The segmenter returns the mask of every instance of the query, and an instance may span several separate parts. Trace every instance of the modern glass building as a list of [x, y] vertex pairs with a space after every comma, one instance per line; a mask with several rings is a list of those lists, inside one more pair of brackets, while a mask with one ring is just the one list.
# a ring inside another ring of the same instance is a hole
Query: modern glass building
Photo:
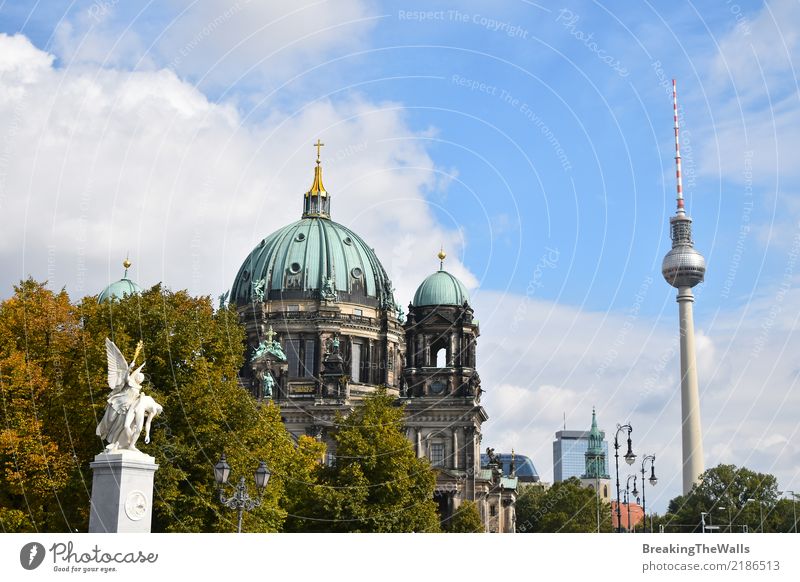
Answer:
[[[553, 447], [554, 482], [559, 482], [574, 477], [580, 478], [586, 471], [586, 459], [585, 455], [589, 446], [590, 431], [563, 430], [556, 432]], [[605, 438], [605, 433], [601, 430], [602, 445], [605, 456], [605, 474], [608, 474], [608, 444]]]
[[[512, 456], [514, 459], [514, 473], [520, 482], [525, 483], [535, 483], [541, 481], [538, 473], [531, 459], [524, 455], [508, 453], [498, 453], [498, 457], [503, 467], [503, 475], [511, 475], [511, 466]], [[482, 468], [487, 468], [489, 464], [489, 458], [487, 454], [480, 454]]]

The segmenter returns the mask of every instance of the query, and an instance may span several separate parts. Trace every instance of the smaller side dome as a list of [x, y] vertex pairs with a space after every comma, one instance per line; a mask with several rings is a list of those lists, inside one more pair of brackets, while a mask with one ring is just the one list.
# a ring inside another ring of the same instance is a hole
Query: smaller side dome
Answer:
[[128, 270], [132, 263], [126, 258], [123, 264], [125, 269], [123, 278], [107, 286], [98, 296], [98, 304], [108, 300], [121, 299], [127, 295], [141, 294], [142, 290], [138, 284], [128, 278]]
[[420, 285], [416, 291], [412, 303], [413, 307], [446, 305], [455, 306], [460, 306], [469, 301], [469, 296], [466, 288], [461, 281], [447, 271], [440, 270], [427, 277]]

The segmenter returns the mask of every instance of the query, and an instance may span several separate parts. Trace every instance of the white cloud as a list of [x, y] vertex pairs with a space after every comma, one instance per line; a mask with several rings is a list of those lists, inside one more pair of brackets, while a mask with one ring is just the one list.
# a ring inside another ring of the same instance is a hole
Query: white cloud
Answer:
[[[648, 494], [648, 504], [662, 512], [670, 499], [681, 493], [681, 461], [680, 384], [675, 303], [660, 317], [631, 316], [633, 312], [597, 313], [516, 295], [482, 292], [476, 300], [476, 315], [482, 323], [477, 361], [486, 393], [482, 403], [491, 417], [485, 426], [484, 445], [530, 455], [543, 479], [552, 480], [552, 442], [555, 431], [561, 429], [565, 412], [567, 429], [588, 430], [592, 406], [596, 406], [600, 425], [612, 445], [616, 423], [632, 422], [635, 453], [657, 454], [658, 487]], [[711, 321], [696, 320], [697, 353], [706, 467], [729, 462], [776, 475], [782, 488], [796, 487], [796, 467], [800, 452], [796, 414], [800, 404], [797, 388], [800, 370], [789, 349], [797, 343], [800, 291], [776, 288], [762, 291], [751, 303], [734, 311], [718, 313]], [[620, 468], [622, 478], [629, 472], [626, 466]], [[653, 281], [658, 288], [666, 283]]]
[[[245, 120], [232, 105], [214, 103], [168, 70], [128, 72], [94, 67], [54, 68], [51, 56], [33, 47], [26, 38], [0, 35], [0, 119], [9, 120], [0, 128], [4, 154], [0, 159], [0, 197], [5, 224], [0, 246], [0, 267], [5, 276], [4, 295], [14, 281], [30, 274], [58, 288], [65, 284], [72, 294], [95, 293], [122, 275], [120, 263], [128, 251], [134, 261], [133, 276], [146, 287], [160, 281], [173, 288], [187, 288], [194, 293], [219, 293], [229, 286], [242, 260], [262, 237], [301, 216], [302, 194], [311, 183], [314, 156], [313, 141], [320, 136], [325, 143], [325, 184], [331, 193], [333, 218], [355, 229], [377, 251], [398, 289], [398, 299], [406, 302], [420, 280], [435, 269], [439, 242], [451, 249], [450, 268], [475, 284], [456, 257], [463, 245], [460, 234], [437, 225], [424, 197], [438, 183], [437, 171], [425, 148], [425, 141], [406, 124], [402, 107], [393, 102], [373, 103], [354, 93], [339, 102], [319, 101], [296, 111], [273, 109], [264, 121]], [[398, 246], [386, 233], [402, 233]]]
[[202, 0], [188, 5], [182, 2], [165, 3], [158, 8], [169, 13], [169, 23], [165, 28], [156, 30], [149, 26], [136, 7], [114, 2], [103, 3], [93, 2], [73, 10], [68, 19], [61, 21], [56, 29], [55, 50], [62, 60], [71, 64], [88, 63], [151, 69], [165, 66], [202, 85], [229, 86], [249, 77], [253, 85], [263, 89], [265, 85], [341, 55], [360, 49], [377, 18], [364, 0], [297, 0], [293, 2], [262, 2], [250, 0]]

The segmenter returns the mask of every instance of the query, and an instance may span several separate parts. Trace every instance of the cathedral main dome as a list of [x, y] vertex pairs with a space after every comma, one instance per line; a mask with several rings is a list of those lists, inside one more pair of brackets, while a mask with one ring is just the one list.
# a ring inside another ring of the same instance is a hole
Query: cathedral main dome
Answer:
[[241, 305], [256, 300], [260, 284], [263, 289], [263, 299], [318, 298], [325, 293], [335, 293], [338, 300], [369, 304], [378, 307], [395, 307], [391, 282], [372, 248], [350, 229], [323, 216], [306, 216], [300, 220], [282, 228], [263, 239], [245, 259], [234, 281], [231, 292], [231, 302]]
[[318, 155], [313, 184], [304, 197], [304, 206], [301, 220], [284, 227], [264, 238], [247, 257], [240, 268], [231, 289], [230, 301], [238, 305], [269, 300], [316, 299], [354, 303], [384, 309], [396, 307], [391, 281], [372, 248], [352, 230], [330, 219], [330, 197], [323, 185], [318, 149]]

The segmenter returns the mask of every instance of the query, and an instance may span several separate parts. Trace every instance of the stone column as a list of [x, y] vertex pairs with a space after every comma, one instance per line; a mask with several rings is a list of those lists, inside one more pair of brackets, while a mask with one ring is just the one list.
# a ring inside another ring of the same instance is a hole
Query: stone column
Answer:
[[90, 511], [89, 533], [150, 533], [152, 513], [154, 472], [159, 468], [153, 457], [137, 451], [120, 450], [115, 452], [98, 454], [90, 465], [93, 471], [93, 480]]
[[459, 459], [460, 450], [459, 452], [458, 428], [454, 428], [451, 430], [452, 434], [452, 440], [453, 450], [452, 461], [454, 469], [459, 469], [460, 464]]

